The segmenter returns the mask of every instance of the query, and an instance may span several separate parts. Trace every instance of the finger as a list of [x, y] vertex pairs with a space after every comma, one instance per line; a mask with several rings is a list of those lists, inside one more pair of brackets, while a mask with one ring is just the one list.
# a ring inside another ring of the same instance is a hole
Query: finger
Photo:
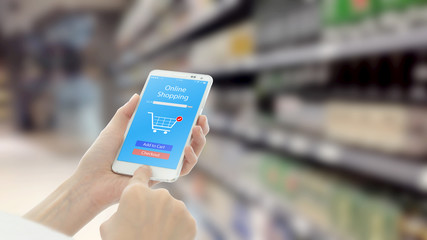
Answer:
[[208, 122], [207, 116], [203, 115], [202, 115], [198, 117], [197, 125], [198, 125], [202, 128], [204, 136], [205, 135], [207, 135], [209, 133], [210, 129]]
[[185, 149], [184, 162], [180, 175], [182, 176], [186, 175], [191, 172], [191, 171], [196, 164], [198, 159], [197, 156], [192, 147], [188, 146]]
[[199, 156], [201, 153], [206, 142], [206, 138], [201, 127], [199, 126], [197, 126], [193, 128], [193, 130], [191, 144], [190, 144], [197, 156]]
[[126, 130], [128, 124], [135, 110], [139, 100], [139, 96], [138, 94], [134, 94], [130, 99], [130, 100], [117, 110], [117, 111], [109, 123], [106, 128], [107, 132], [111, 132], [120, 136], [122, 136]]
[[129, 182], [129, 185], [137, 183], [148, 187], [149, 186], [149, 182], [152, 175], [152, 172], [151, 167], [145, 165], [140, 167], [135, 171], [133, 176]]
[[161, 182], [158, 181], [150, 180], [148, 185], [150, 188], [155, 185]]

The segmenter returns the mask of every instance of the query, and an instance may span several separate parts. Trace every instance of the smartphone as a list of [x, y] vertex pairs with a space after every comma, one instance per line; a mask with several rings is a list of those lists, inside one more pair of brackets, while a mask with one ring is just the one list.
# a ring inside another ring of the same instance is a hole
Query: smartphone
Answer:
[[125, 133], [125, 137], [121, 147], [112, 166], [112, 170], [116, 173], [132, 176], [136, 169], [143, 165], [147, 165], [151, 166], [153, 174], [151, 180], [166, 182], [175, 182], [178, 178], [182, 167], [184, 156], [184, 147], [190, 143], [192, 129], [203, 109], [213, 82], [212, 77], [208, 75], [160, 70], [152, 70], [149, 75], [141, 93], [139, 102]]

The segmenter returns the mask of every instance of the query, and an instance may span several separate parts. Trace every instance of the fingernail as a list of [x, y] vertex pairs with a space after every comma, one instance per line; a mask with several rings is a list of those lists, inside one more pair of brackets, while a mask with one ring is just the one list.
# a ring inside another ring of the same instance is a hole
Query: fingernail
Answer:
[[151, 167], [147, 165], [141, 165], [143, 166], [139, 167], [140, 171], [142, 171], [147, 174], [150, 174], [151, 172]]
[[149, 170], [151, 168], [147, 165], [142, 165], [141, 168], [147, 170]]
[[130, 99], [127, 101], [129, 102], [139, 94], [134, 93]]

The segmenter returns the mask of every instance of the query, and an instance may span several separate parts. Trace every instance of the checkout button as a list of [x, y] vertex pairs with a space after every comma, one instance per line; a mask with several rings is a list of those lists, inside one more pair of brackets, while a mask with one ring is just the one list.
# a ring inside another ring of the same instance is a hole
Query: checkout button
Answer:
[[144, 150], [138, 149], [134, 149], [132, 154], [134, 155], [138, 155], [148, 157], [154, 158], [165, 159], [165, 160], [169, 159], [170, 154], [166, 153], [157, 152]]

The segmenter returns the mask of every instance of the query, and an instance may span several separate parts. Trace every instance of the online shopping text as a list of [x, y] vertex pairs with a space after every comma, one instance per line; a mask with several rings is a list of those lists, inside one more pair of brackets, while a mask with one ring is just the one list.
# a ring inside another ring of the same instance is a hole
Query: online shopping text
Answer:
[[180, 93], [185, 93], [187, 89], [185, 88], [181, 88], [177, 86], [173, 87], [169, 85], [166, 85], [165, 87], [165, 91], [172, 92], [177, 92], [175, 93], [166, 93], [162, 91], [159, 91], [157, 95], [157, 97], [161, 97], [175, 100], [179, 100], [188, 101], [189, 97], [188, 95], [184, 95]]

